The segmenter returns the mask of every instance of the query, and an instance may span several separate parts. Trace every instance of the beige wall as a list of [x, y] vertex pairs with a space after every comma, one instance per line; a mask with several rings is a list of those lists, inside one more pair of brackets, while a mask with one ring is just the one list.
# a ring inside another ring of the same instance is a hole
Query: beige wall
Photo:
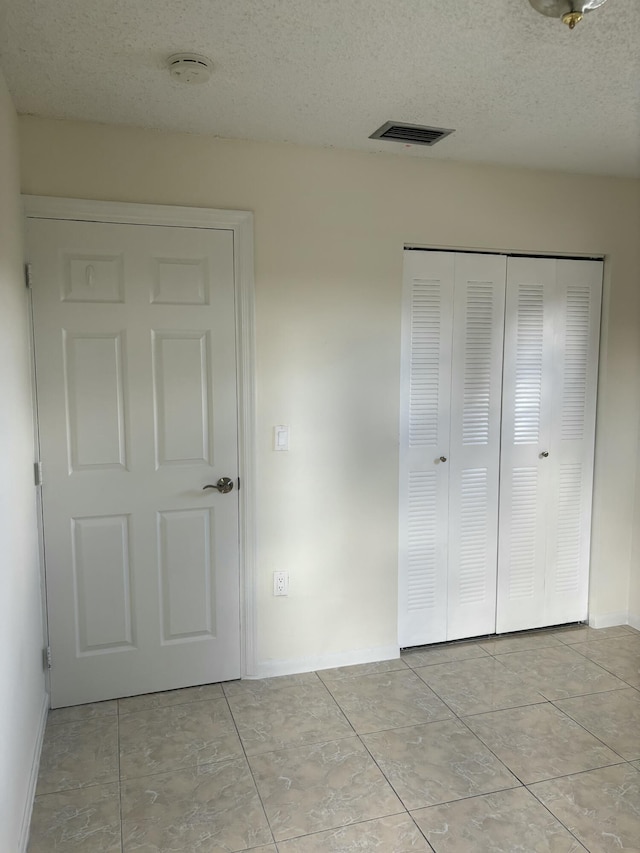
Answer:
[[33, 472], [34, 451], [27, 299], [23, 270], [21, 206], [19, 192], [18, 121], [0, 73], [0, 388], [2, 396], [0, 406], [0, 850], [21, 852], [30, 804], [31, 774], [43, 718], [45, 694], [42, 660], [42, 630], [35, 499]]
[[[23, 192], [33, 194], [242, 209], [255, 211], [257, 317], [258, 443], [259, 657], [261, 662], [312, 659], [359, 649], [392, 647], [396, 642], [396, 608], [399, 351], [402, 253], [403, 244], [607, 255], [595, 494], [591, 617], [627, 613], [638, 429], [639, 390], [638, 259], [634, 247], [640, 228], [637, 182], [278, 145], [220, 141], [205, 137], [25, 118], [21, 122]], [[290, 453], [270, 451], [273, 424], [292, 424]], [[287, 599], [271, 596], [271, 573], [278, 568], [291, 572], [291, 593]]]

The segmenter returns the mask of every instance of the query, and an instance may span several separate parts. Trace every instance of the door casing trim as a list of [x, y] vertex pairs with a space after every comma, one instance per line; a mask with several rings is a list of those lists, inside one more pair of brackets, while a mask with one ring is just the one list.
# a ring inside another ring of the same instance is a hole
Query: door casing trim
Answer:
[[255, 295], [253, 229], [253, 212], [244, 211], [103, 201], [22, 195], [24, 219], [51, 219], [228, 230], [233, 232], [238, 404], [238, 444], [240, 485], [239, 498], [240, 634], [241, 677], [250, 677], [255, 674], [257, 663], [256, 636], [256, 564], [255, 461], [256, 455], [255, 436]]

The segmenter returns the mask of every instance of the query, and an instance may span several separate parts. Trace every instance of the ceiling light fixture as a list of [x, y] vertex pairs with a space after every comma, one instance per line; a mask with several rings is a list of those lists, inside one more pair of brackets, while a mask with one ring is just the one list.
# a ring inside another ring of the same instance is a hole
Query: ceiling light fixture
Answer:
[[603, 5], [607, 0], [529, 0], [532, 7], [537, 11], [546, 16], [559, 18], [572, 29], [583, 19], [585, 13], [589, 12]]

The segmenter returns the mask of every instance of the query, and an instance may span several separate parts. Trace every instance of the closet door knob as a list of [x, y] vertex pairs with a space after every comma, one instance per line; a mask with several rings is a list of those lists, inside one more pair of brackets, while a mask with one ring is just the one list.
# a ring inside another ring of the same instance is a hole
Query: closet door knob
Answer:
[[445, 462], [447, 461], [447, 457], [443, 456], [440, 456], [439, 459], [440, 462]]
[[544, 451], [540, 453], [541, 458], [546, 458], [549, 456], [549, 452], [548, 451]]

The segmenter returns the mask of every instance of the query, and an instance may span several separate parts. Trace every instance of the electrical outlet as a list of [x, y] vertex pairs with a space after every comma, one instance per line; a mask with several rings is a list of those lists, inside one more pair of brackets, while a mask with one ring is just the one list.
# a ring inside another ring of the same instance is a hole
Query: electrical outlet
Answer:
[[288, 573], [283, 571], [277, 571], [273, 573], [274, 590], [273, 591], [274, 596], [287, 596], [289, 588], [289, 580]]

